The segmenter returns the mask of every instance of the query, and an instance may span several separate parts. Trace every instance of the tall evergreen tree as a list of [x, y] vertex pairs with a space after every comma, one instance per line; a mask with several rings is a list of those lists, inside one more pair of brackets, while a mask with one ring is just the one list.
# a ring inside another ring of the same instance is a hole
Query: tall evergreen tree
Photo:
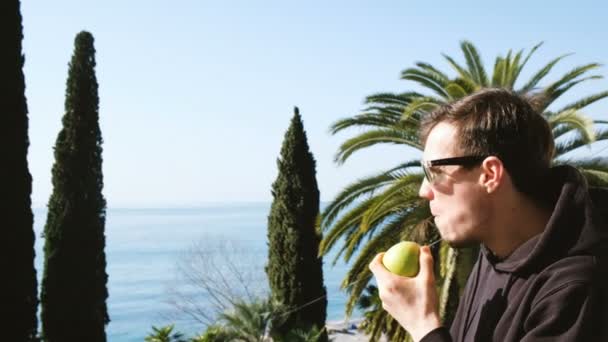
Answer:
[[57, 137], [55, 148], [55, 161], [52, 171], [53, 191], [48, 204], [48, 214], [45, 230], [45, 266], [41, 292], [42, 314], [42, 333], [46, 342], [63, 342], [80, 341], [94, 342], [106, 340], [105, 326], [109, 321], [106, 302], [108, 296], [105, 251], [105, 214], [106, 203], [102, 193], [103, 184], [102, 169], [102, 139], [98, 119], [98, 85], [95, 73], [95, 53], [93, 35], [83, 31], [76, 36], [74, 53], [69, 64], [64, 115], [62, 120], [63, 126]]
[[[268, 234], [269, 256], [266, 268], [270, 286], [272, 299], [288, 308], [287, 312], [281, 317], [279, 325], [273, 328], [275, 334], [282, 336], [297, 328], [307, 329], [313, 326], [324, 328], [326, 316], [326, 290], [323, 284], [322, 259], [317, 255], [321, 237], [317, 227], [317, 219], [319, 212], [319, 192], [316, 179], [316, 163], [308, 145], [300, 114], [296, 106], [290, 126], [285, 135], [278, 164], [278, 175], [272, 186], [273, 201], [268, 221]], [[302, 306], [314, 300], [318, 300], [310, 305]], [[325, 334], [321, 340], [327, 339]]]
[[3, 275], [0, 285], [0, 314], [2, 318], [2, 339], [9, 341], [30, 341], [36, 336], [37, 326], [37, 286], [36, 271], [34, 267], [34, 247], [33, 214], [31, 208], [32, 179], [28, 169], [27, 154], [29, 145], [28, 132], [28, 120], [23, 69], [24, 59], [22, 52], [22, 20], [19, 0], [4, 0], [0, 6], [0, 45], [2, 49], [0, 56], [0, 157], [2, 161], [0, 168], [0, 230], [2, 234], [2, 248], [0, 248], [0, 265]]

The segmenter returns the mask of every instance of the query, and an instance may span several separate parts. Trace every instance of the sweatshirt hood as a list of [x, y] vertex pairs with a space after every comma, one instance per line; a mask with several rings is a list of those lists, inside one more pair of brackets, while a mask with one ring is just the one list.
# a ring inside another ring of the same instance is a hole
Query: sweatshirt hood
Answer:
[[583, 175], [573, 167], [564, 165], [551, 168], [548, 180], [549, 184], [547, 197], [551, 199], [553, 210], [549, 220], [543, 232], [527, 241], [516, 249], [513, 253], [503, 260], [499, 260], [483, 245], [481, 251], [497, 271], [512, 273], [525, 273], [540, 269], [556, 260], [567, 256], [584, 255], [598, 255], [602, 252], [601, 247], [606, 245], [608, 241], [608, 233], [606, 212], [608, 205], [608, 189], [589, 188]]

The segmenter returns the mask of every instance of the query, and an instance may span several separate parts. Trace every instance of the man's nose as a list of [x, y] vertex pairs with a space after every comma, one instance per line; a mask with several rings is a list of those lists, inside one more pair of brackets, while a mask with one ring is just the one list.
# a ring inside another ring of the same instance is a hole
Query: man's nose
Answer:
[[431, 200], [433, 199], [433, 193], [432, 188], [429, 183], [425, 176], [419, 190], [419, 196], [426, 199], [430, 201]]

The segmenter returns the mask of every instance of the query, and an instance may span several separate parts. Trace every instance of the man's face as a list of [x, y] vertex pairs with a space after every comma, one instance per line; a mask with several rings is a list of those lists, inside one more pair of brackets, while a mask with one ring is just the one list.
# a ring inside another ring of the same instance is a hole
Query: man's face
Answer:
[[[483, 238], [483, 233], [490, 217], [490, 207], [485, 189], [480, 184], [481, 170], [479, 166], [469, 169], [456, 165], [446, 165], [444, 166], [431, 166], [430, 171], [436, 176], [430, 183], [428, 179], [424, 180], [419, 192], [420, 197], [428, 199], [435, 223], [443, 239], [454, 247], [462, 247], [477, 243]], [[436, 125], [429, 133], [423, 154], [423, 160], [428, 161], [447, 158], [462, 157], [463, 153], [458, 150], [458, 131], [454, 125], [442, 122]]]

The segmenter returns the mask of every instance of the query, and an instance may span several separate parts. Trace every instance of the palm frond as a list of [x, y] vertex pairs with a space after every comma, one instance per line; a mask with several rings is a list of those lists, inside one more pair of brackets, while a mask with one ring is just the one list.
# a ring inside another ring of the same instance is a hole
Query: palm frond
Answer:
[[399, 119], [400, 115], [403, 111], [404, 106], [398, 105], [375, 105], [371, 106], [365, 107], [365, 111], [371, 114], [386, 116], [392, 118]]
[[525, 66], [531, 57], [531, 56], [545, 43], [541, 41], [541, 42], [534, 46], [530, 51], [523, 61], [519, 67], [519, 71], [521, 71]]
[[459, 299], [466, 285], [469, 276], [477, 260], [479, 253], [479, 246], [455, 249], [450, 248], [447, 243], [442, 242], [439, 252], [438, 261], [440, 268], [440, 276], [438, 280], [439, 287], [440, 315], [442, 322], [445, 326], [450, 326], [458, 306]]
[[403, 112], [403, 106], [387, 105], [389, 106], [370, 106], [364, 109], [364, 112], [358, 115], [341, 119], [335, 122], [330, 128], [330, 133], [335, 134], [346, 129], [353, 127], [364, 127], [368, 126], [377, 127], [389, 127], [392, 125], [397, 125], [401, 124], [401, 119]]
[[[555, 158], [558, 158], [579, 148], [584, 146], [591, 147], [590, 145], [591, 141], [586, 140], [585, 137], [577, 136], [573, 138], [566, 141], [562, 141], [556, 142], [555, 147]], [[594, 138], [593, 141], [595, 142], [608, 139], [608, 130], [598, 130], [593, 134]]]
[[414, 117], [415, 112], [426, 112], [430, 111], [434, 109], [443, 103], [443, 101], [432, 97], [420, 97], [420, 98], [413, 100], [410, 104], [405, 107], [403, 111], [402, 120], [407, 120], [412, 117]]
[[532, 48], [521, 64], [520, 64], [514, 72], [511, 82], [511, 89], [514, 89], [515, 82], [516, 82], [520, 75], [521, 71], [525, 66], [531, 57], [543, 43], [544, 42], [540, 42]]
[[506, 59], [500, 56], [498, 56], [495, 61], [493, 72], [492, 85], [494, 87], [499, 87], [503, 86], [506, 82], [506, 75], [508, 67], [508, 63]]
[[401, 75], [401, 79], [414, 81], [427, 88], [433, 90], [437, 94], [443, 98], [448, 99], [449, 95], [445, 91], [444, 86], [448, 81], [444, 79], [439, 77], [433, 73], [425, 70], [421, 70], [416, 68], [410, 68], [403, 71]]
[[[578, 133], [582, 139], [589, 143], [593, 142], [595, 139], [595, 134], [593, 130], [593, 121], [584, 115], [579, 112], [575, 110], [569, 110], [556, 114], [547, 119], [551, 128], [554, 129], [559, 126], [563, 126], [568, 127], [570, 131]], [[560, 135], [564, 133], [560, 133]], [[555, 139], [555, 133], [554, 136]]]
[[601, 187], [608, 187], [608, 172], [594, 170], [580, 169], [579, 169], [581, 172], [585, 177], [587, 181], [590, 186]]
[[504, 87], [507, 88], [507, 87], [510, 71], [512, 68], [512, 51], [510, 48], [505, 59], [505, 66], [503, 70], [503, 74], [502, 78], [503, 82], [500, 87]]
[[439, 299], [440, 299], [439, 308], [439, 314], [442, 319], [442, 321], [446, 314], [447, 303], [450, 297], [449, 292], [456, 273], [456, 269], [458, 265], [457, 261], [458, 251], [448, 247], [446, 243], [442, 243], [442, 248], [445, 252], [439, 254], [444, 257], [441, 257], [440, 264], [442, 268], [442, 284]]
[[358, 229], [352, 229], [346, 238], [344, 260], [348, 261], [366, 236], [372, 235], [377, 228], [382, 226], [384, 222], [388, 221], [397, 213], [410, 210], [420, 202], [418, 191], [422, 178], [421, 174], [413, 174], [411, 175], [403, 176], [387, 189], [375, 197], [373, 202], [361, 217]]
[[518, 92], [523, 94], [527, 93], [537, 86], [538, 82], [540, 82], [551, 70], [559, 61], [571, 54], [567, 54], [558, 57], [553, 60], [535, 74]]
[[598, 63], [590, 63], [585, 65], [579, 66], [573, 69], [568, 72], [557, 81], [553, 83], [546, 87], [546, 89], [551, 90], [555, 90], [572, 81], [586, 72], [600, 67], [602, 65]]
[[572, 81], [557, 89], [551, 90], [545, 90], [544, 93], [545, 100], [544, 107], [540, 110], [546, 109], [549, 105], [563, 94], [569, 90], [574, 86], [583, 82], [590, 80], [599, 79], [603, 77], [596, 75], [591, 76]]
[[579, 170], [585, 177], [590, 186], [603, 187], [608, 187], [608, 157], [604, 156], [597, 157], [597, 155], [582, 159], [570, 159], [556, 160], [556, 165], [567, 164], [578, 168]]
[[459, 84], [455, 82], [450, 82], [445, 88], [446, 92], [449, 94], [451, 99], [453, 100], [457, 100], [464, 97], [468, 95], [467, 91]]
[[608, 156], [594, 156], [596, 157], [585, 158], [569, 159], [561, 161], [560, 164], [566, 164], [571, 165], [583, 170], [590, 171], [604, 172], [608, 172]]
[[559, 110], [558, 111], [558, 112], [562, 112], [568, 110], [579, 110], [597, 101], [605, 98], [608, 97], [608, 91], [605, 91], [600, 93], [589, 96], [568, 105]]
[[[370, 224], [366, 231], [361, 230], [361, 222], [364, 214], [373, 204], [376, 199], [375, 196], [365, 201], [358, 206], [342, 216], [330, 231], [328, 241], [334, 240], [334, 233], [336, 237], [344, 237], [344, 241], [341, 247], [337, 252], [332, 263], [335, 264], [342, 255], [347, 263], [350, 259], [354, 251], [359, 245], [363, 237], [373, 235], [378, 228], [384, 227], [387, 221], [391, 221], [396, 216], [392, 215], [382, 218]], [[412, 202], [420, 202], [420, 199], [414, 196], [409, 199], [401, 199], [400, 205], [413, 206]], [[396, 204], [395, 200], [392, 204]]]
[[287, 309], [279, 305], [272, 304], [269, 300], [256, 299], [252, 303], [242, 301], [235, 304], [232, 310], [226, 312], [220, 315], [220, 320], [226, 322], [226, 331], [231, 334], [236, 341], [255, 342], [260, 342], [264, 341], [264, 336], [268, 328], [271, 328], [273, 321], [279, 319], [281, 312]]
[[356, 200], [366, 195], [370, 195], [394, 180], [394, 172], [406, 172], [409, 168], [416, 167], [420, 167], [420, 160], [413, 160], [398, 165], [388, 170], [359, 180], [349, 185], [337, 195], [333, 201], [324, 209], [322, 216], [322, 229], [325, 230], [332, 224], [341, 211], [345, 210], [349, 206]]
[[[372, 205], [374, 198], [368, 198], [351, 209], [338, 220], [324, 236], [319, 246], [319, 254], [323, 255], [333, 248], [333, 247], [340, 238], [351, 235], [354, 230], [358, 229], [364, 212]], [[340, 249], [336, 254], [332, 262], [334, 265], [340, 258], [348, 246], [345, 241]]]
[[520, 50], [515, 56], [512, 60], [509, 61], [509, 67], [507, 70], [506, 83], [505, 87], [508, 89], [512, 90], [515, 82], [518, 76], [520, 71], [520, 67], [519, 65], [521, 57], [523, 53], [523, 50]]
[[417, 62], [416, 65], [417, 66], [421, 69], [433, 74], [435, 78], [440, 79], [442, 84], [449, 82], [449, 78], [446, 74], [429, 64], [424, 62]]
[[342, 164], [355, 152], [365, 148], [379, 144], [389, 143], [393, 144], [409, 146], [418, 149], [422, 149], [417, 134], [410, 133], [395, 129], [378, 129], [369, 131], [347, 140], [340, 146], [338, 154], [335, 157], [335, 162]]
[[[402, 206], [407, 206], [407, 199], [411, 199], [413, 197], [416, 201], [418, 198], [417, 190], [419, 189], [424, 177], [421, 173], [416, 173], [414, 174], [406, 174], [394, 180], [389, 188], [377, 197], [374, 203], [364, 215], [361, 224], [361, 229], [364, 230], [368, 229], [370, 223], [374, 222], [383, 217], [388, 213], [396, 210]], [[395, 197], [399, 197], [395, 206], [388, 206], [385, 204]], [[406, 202], [400, 205], [400, 200]]]
[[445, 54], [442, 54], [443, 56], [453, 68], [457, 71], [461, 78], [468, 80], [474, 84], [475, 82], [470, 73], [456, 62], [453, 58]]
[[423, 95], [417, 92], [406, 92], [397, 94], [393, 93], [377, 93], [366, 97], [365, 102], [366, 104], [372, 103], [390, 105], [395, 105], [404, 106], [408, 104], [412, 99], [417, 98], [423, 96]]
[[487, 87], [489, 82], [488, 81], [487, 75], [479, 54], [477, 50], [473, 44], [468, 41], [463, 41], [461, 44], [461, 48], [463, 52], [468, 66], [469, 72], [480, 87]]
[[[359, 247], [364, 238], [372, 236], [377, 230], [382, 228], [386, 222], [388, 222], [400, 211], [397, 209], [392, 209], [400, 205], [405, 205], [412, 207], [421, 201], [416, 195], [405, 198], [399, 197], [390, 197], [383, 202], [384, 205], [376, 211], [377, 216], [365, 224], [361, 223], [358, 228], [350, 231], [346, 238], [344, 252], [344, 258], [345, 262], [348, 262]], [[362, 223], [365, 216], [364, 212], [364, 214], [361, 221]]]
[[557, 141], [558, 139], [572, 131], [572, 127], [568, 125], [555, 125], [552, 129], [552, 133], [554, 141]]
[[452, 82], [458, 85], [464, 89], [468, 94], [470, 94], [478, 90], [479, 87], [472, 80], [468, 78], [464, 78], [458, 77], [459, 78], [455, 78]]
[[393, 127], [399, 123], [401, 115], [396, 119], [388, 115], [381, 114], [375, 113], [364, 113], [351, 118], [341, 119], [334, 123], [330, 129], [330, 134], [335, 134], [348, 128], [355, 127], [364, 127], [385, 128], [389, 128]]

